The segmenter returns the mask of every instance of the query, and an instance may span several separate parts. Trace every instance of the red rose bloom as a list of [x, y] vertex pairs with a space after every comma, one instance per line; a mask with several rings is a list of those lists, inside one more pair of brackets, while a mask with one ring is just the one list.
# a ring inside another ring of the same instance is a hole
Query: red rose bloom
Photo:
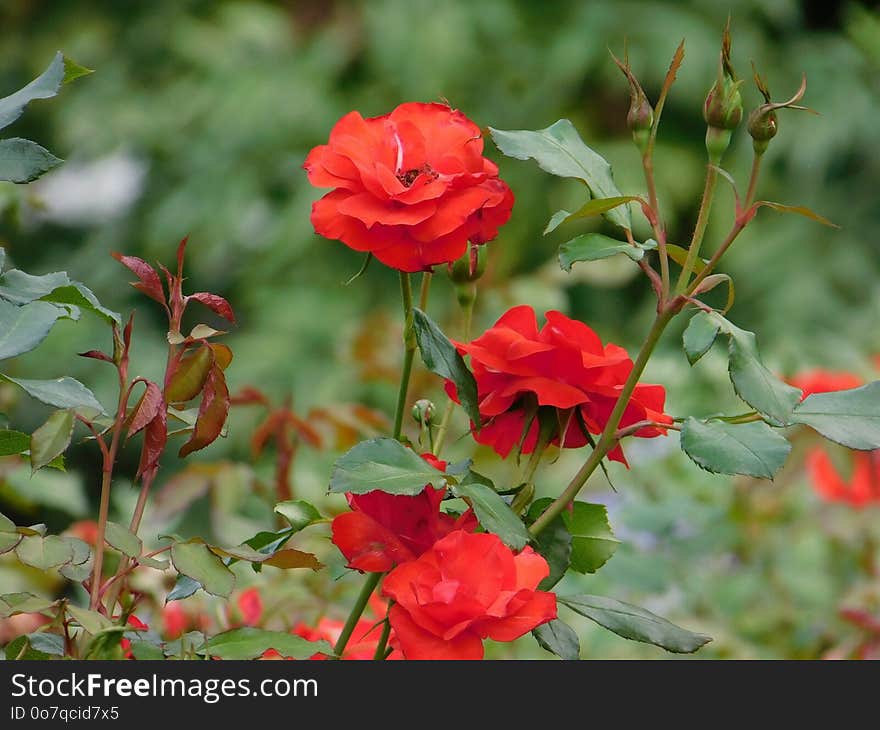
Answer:
[[[362, 495], [347, 495], [352, 511], [338, 515], [332, 522], [332, 540], [349, 561], [349, 567], [366, 572], [386, 572], [398, 564], [414, 559], [426, 551], [439, 539], [456, 529], [474, 530], [477, 526], [476, 518], [470, 510], [457, 519], [440, 511], [440, 505], [446, 490], [426, 486], [423, 492], [415, 496], [393, 495], [380, 491], [372, 491]], [[447, 464], [429, 455], [422, 456], [439, 470], [445, 469]]]
[[[576, 449], [588, 443], [587, 433], [602, 433], [633, 364], [625, 350], [614, 344], [603, 345], [599, 337], [586, 325], [555, 311], [547, 312], [545, 326], [539, 332], [534, 309], [525, 305], [512, 308], [482, 335], [468, 344], [457, 344], [459, 351], [471, 356], [471, 367], [476, 380], [482, 425], [473, 437], [480, 443], [489, 445], [504, 458], [522, 441], [522, 453], [530, 453], [535, 447], [539, 432], [538, 420], [534, 418], [524, 440], [523, 433], [534, 404], [565, 410], [574, 409], [564, 435], [557, 433], [552, 443]], [[671, 424], [673, 419], [664, 413], [665, 389], [659, 385], [638, 384], [620, 422], [622, 428], [645, 420]], [[664, 428], [646, 427], [635, 432], [635, 436], [650, 438], [667, 433]], [[608, 453], [610, 459], [626, 463], [620, 445]], [[455, 398], [454, 384], [447, 382], [447, 392]]]
[[509, 219], [514, 197], [508, 186], [498, 178], [498, 166], [482, 156], [483, 144], [480, 129], [460, 112], [441, 104], [405, 103], [386, 115], [365, 119], [357, 112], [351, 112], [340, 119], [331, 131], [328, 144], [314, 148], [303, 163], [312, 185], [335, 189], [313, 204], [311, 220], [318, 235], [340, 240], [354, 250], [369, 252], [389, 267], [408, 272], [430, 270], [434, 264], [453, 262], [465, 253], [468, 241], [480, 245], [496, 237], [500, 226]]
[[790, 384], [802, 390], [802, 399], [815, 393], [831, 392], [859, 387], [864, 384], [862, 379], [851, 373], [843, 371], [830, 371], [822, 369], [814, 369], [793, 377], [789, 380]]
[[833, 502], [841, 502], [860, 509], [872, 504], [880, 504], [880, 451], [852, 451], [853, 464], [852, 473], [848, 481], [843, 478], [837, 470], [827, 452], [820, 447], [809, 452], [806, 461], [807, 470], [815, 490], [823, 499]]
[[416, 560], [402, 564], [385, 577], [382, 592], [395, 601], [388, 614], [395, 633], [394, 646], [398, 646], [406, 659], [481, 659], [483, 655], [482, 639], [489, 638], [500, 641], [512, 641], [539, 625], [556, 618], [556, 594], [535, 590], [539, 582], [549, 574], [548, 563], [528, 546], [516, 555], [493, 533], [470, 533], [458, 530], [449, 534]]

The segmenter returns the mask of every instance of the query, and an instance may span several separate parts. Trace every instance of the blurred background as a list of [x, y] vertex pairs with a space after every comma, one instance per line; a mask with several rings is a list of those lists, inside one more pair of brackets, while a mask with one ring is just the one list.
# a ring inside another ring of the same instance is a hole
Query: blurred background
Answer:
[[[171, 265], [178, 240], [189, 234], [188, 291], [212, 290], [229, 298], [240, 321], [226, 341], [237, 355], [227, 374], [232, 392], [257, 385], [276, 407], [289, 402], [318, 434], [290, 436], [297, 452], [287, 482], [294, 497], [310, 499], [330, 515], [344, 509], [344, 499], [325, 496], [329, 468], [339, 451], [362, 436], [385, 431], [396, 393], [401, 331], [396, 274], [376, 264], [347, 287], [362, 258], [342, 244], [315, 237], [308, 218], [311, 202], [323, 193], [310, 187], [301, 166], [309, 148], [324, 142], [335, 120], [354, 108], [367, 116], [385, 114], [401, 102], [447, 100], [483, 127], [538, 129], [567, 116], [587, 143], [609, 159], [624, 193], [644, 191], [639, 157], [624, 124], [629, 102], [627, 84], [607, 53], [625, 51], [650, 98], [655, 100], [675, 46], [685, 37], [687, 54], [664, 112], [656, 156], [659, 195], [672, 242], [685, 242], [693, 228], [704, 175], [702, 101], [715, 76], [721, 31], [731, 14], [734, 68], [749, 80], [753, 60], [777, 99], [789, 98], [807, 73], [806, 103], [820, 116], [784, 111], [766, 159], [758, 197], [812, 208], [841, 226], [839, 231], [764, 209], [735, 245], [723, 266], [737, 282], [732, 321], [757, 333], [765, 362], [783, 376], [822, 366], [876, 380], [880, 305], [880, 139], [880, 15], [867, 4], [787, 0], [558, 2], [422, 0], [275, 2], [9, 0], [0, 6], [0, 96], [12, 92], [42, 72], [57, 49], [94, 71], [49, 101], [33, 103], [7, 133], [36, 140], [67, 162], [30, 187], [0, 183], [0, 242], [16, 266], [34, 274], [66, 269], [116, 311], [136, 310], [135, 370], [157, 378], [165, 365], [165, 334], [160, 309], [127, 286], [130, 274], [108, 255], [115, 250]], [[873, 570], [880, 509], [822, 501], [811, 487], [802, 456], [818, 443], [813, 434], [797, 433], [792, 460], [774, 483], [716, 476], [700, 470], [678, 451], [675, 436], [630, 444], [632, 470], [610, 467], [616, 491], [596, 475], [584, 497], [607, 504], [621, 547], [599, 574], [566, 579], [566, 589], [614, 596], [716, 637], [698, 657], [771, 658], [870, 655], [880, 638], [872, 618], [880, 607], [880, 584]], [[625, 256], [561, 272], [554, 256], [567, 231], [541, 236], [549, 215], [583, 200], [579, 184], [549, 177], [532, 164], [501, 157], [489, 140], [485, 147], [518, 197], [512, 219], [489, 249], [490, 263], [477, 305], [476, 332], [517, 302], [562, 310], [589, 323], [601, 336], [634, 350], [650, 324], [654, 295]], [[182, 463], [171, 454], [160, 471], [158, 495], [141, 533], [150, 544], [161, 529], [235, 543], [272, 524], [278, 445], [272, 442], [256, 456], [251, 437], [268, 412], [257, 405], [234, 407], [227, 438]], [[90, 444], [72, 450], [66, 474], [8, 463], [0, 467], [0, 511], [59, 529], [96, 513], [98, 457]], [[320, 535], [311, 544], [329, 568], [319, 573], [242, 570], [239, 584], [259, 586], [269, 616], [280, 625], [328, 614], [343, 618], [361, 581], [346, 575], [332, 545]], [[681, 325], [667, 334], [645, 379], [666, 385], [672, 415], [738, 412], [719, 350], [691, 369], [680, 350]], [[88, 384], [106, 405], [115, 399], [112, 369], [74, 353], [109, 345], [108, 334], [95, 319], [60, 323], [40, 349], [11, 363], [10, 375], [73, 376]], [[582, 636], [583, 657], [665, 657], [660, 649], [627, 642], [574, 615], [566, 615]], [[33, 430], [47, 413], [18, 392], [0, 386], [0, 409], [16, 429]], [[53, 579], [0, 560], [0, 590], [66, 590]], [[461, 333], [452, 286], [440, 275], [432, 290], [430, 311], [453, 338]], [[124, 455], [112, 508], [121, 522], [131, 510], [136, 447]], [[569, 452], [544, 471], [540, 493], [557, 494], [584, 457]], [[744, 189], [751, 157], [751, 139], [740, 128], [724, 165]], [[732, 221], [733, 193], [722, 186], [706, 241], [720, 241]], [[547, 657], [528, 636], [512, 645], [492, 647], [491, 656]], [[517, 467], [480, 450], [477, 467], [503, 482]], [[420, 374], [410, 392], [444, 402], [437, 378]], [[750, 80], [743, 91], [747, 111], [761, 101]], [[147, 570], [145, 588], [161, 589], [162, 576]], [[453, 439], [452, 454], [471, 454], [469, 441]], [[217, 614], [207, 597], [188, 599]], [[451, 430], [456, 439], [466, 430], [462, 419]], [[845, 473], [847, 453], [833, 455]]]

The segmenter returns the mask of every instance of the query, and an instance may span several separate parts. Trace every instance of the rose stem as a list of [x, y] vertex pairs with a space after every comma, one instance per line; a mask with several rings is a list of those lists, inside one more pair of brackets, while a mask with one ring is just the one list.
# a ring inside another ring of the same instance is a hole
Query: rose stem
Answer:
[[391, 630], [391, 625], [387, 615], [384, 621], [380, 639], [373, 657], [374, 660], [384, 660], [385, 658], [387, 644]]
[[377, 572], [375, 573], [369, 573], [335, 646], [334, 651], [337, 659], [341, 658], [343, 652], [367, 604], [369, 599], [379, 582], [383, 574]]

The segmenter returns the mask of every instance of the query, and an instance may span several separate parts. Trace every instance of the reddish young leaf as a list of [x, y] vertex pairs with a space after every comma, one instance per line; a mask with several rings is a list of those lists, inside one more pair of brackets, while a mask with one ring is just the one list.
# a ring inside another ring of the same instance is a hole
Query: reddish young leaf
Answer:
[[129, 416], [128, 432], [127, 437], [131, 437], [147, 426], [157, 415], [160, 409], [164, 409], [165, 403], [161, 390], [155, 383], [147, 380], [140, 380], [145, 384], [146, 388], [143, 394]]
[[143, 481], [152, 481], [159, 467], [159, 462], [167, 441], [167, 418], [165, 408], [161, 407], [153, 418], [146, 426], [140, 460], [136, 476]]
[[276, 552], [262, 563], [265, 565], [270, 565], [278, 568], [285, 569], [309, 568], [314, 571], [318, 571], [325, 566], [317, 559], [315, 555], [294, 549], [284, 549]]
[[164, 292], [160, 279], [156, 271], [145, 260], [132, 256], [127, 256], [114, 252], [111, 255], [117, 260], [132, 271], [138, 277], [139, 281], [131, 284], [147, 296], [164, 305], [166, 304]]
[[258, 389], [251, 386], [246, 386], [234, 396], [231, 397], [231, 405], [243, 405], [260, 404], [265, 406], [269, 405], [268, 397]]
[[250, 442], [251, 452], [254, 459], [258, 458], [262, 453], [268, 443], [283, 425], [284, 417], [284, 413], [280, 411], [272, 411], [253, 432]]
[[206, 292], [197, 292], [186, 297], [187, 301], [192, 300], [200, 302], [221, 317], [234, 324], [236, 321], [234, 313], [230, 304], [226, 299], [218, 295]]
[[221, 434], [224, 425], [228, 414], [230, 402], [228, 390], [222, 370], [219, 366], [215, 365], [211, 369], [205, 384], [198, 417], [191, 438], [180, 448], [179, 455], [182, 458], [209, 445]]
[[103, 361], [112, 363], [113, 359], [108, 355], [98, 350], [93, 350], [85, 352], [78, 353], [79, 356]]
[[212, 349], [214, 356], [214, 360], [221, 369], [226, 370], [233, 359], [233, 351], [226, 345], [218, 343], [212, 343], [208, 345]]
[[177, 251], [177, 263], [178, 269], [177, 276], [182, 282], [183, 274], [183, 265], [185, 250], [189, 237], [187, 234], [180, 242]]
[[292, 411], [286, 410], [284, 412], [287, 424], [292, 427], [299, 436], [308, 443], [315, 448], [321, 448], [322, 444], [322, 439], [320, 434], [309, 424], [295, 415]]
[[176, 365], [165, 389], [165, 397], [168, 403], [177, 403], [189, 401], [197, 396], [204, 388], [210, 372], [214, 364], [214, 353], [209, 345], [201, 345], [195, 352], [182, 358]]

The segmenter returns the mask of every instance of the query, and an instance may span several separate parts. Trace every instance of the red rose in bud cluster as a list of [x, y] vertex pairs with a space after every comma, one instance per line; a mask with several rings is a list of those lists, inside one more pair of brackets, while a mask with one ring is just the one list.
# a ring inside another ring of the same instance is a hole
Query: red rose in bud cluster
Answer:
[[[551, 442], [566, 448], [580, 448], [589, 442], [588, 434], [601, 434], [634, 364], [623, 348], [613, 344], [603, 345], [597, 334], [585, 324], [555, 311], [546, 312], [546, 323], [539, 331], [534, 309], [525, 305], [512, 308], [481, 336], [467, 344], [457, 344], [459, 352], [470, 355], [471, 368], [476, 379], [482, 425], [473, 437], [480, 443], [490, 446], [503, 458], [522, 442], [522, 453], [534, 451], [539, 433], [538, 418], [533, 418], [535, 406], [553, 407], [560, 411], [560, 429]], [[620, 423], [621, 428], [645, 421], [671, 425], [672, 418], [664, 413], [665, 389], [659, 385], [637, 384]], [[663, 427], [647, 426], [635, 432], [635, 436], [649, 438], [667, 434]], [[607, 454], [609, 458], [627, 464], [619, 444]], [[447, 392], [456, 398], [454, 385], [447, 381]], [[524, 431], [530, 418], [532, 422], [524, 438]]]
[[453, 262], [464, 254], [469, 241], [478, 245], [497, 237], [499, 227], [509, 219], [514, 198], [508, 186], [498, 178], [498, 166], [482, 156], [483, 144], [480, 129], [462, 113], [443, 104], [404, 103], [387, 115], [364, 119], [358, 112], [351, 112], [340, 119], [330, 133], [328, 144], [313, 148], [303, 164], [314, 186], [335, 189], [313, 204], [311, 220], [317, 234], [339, 240], [354, 250], [371, 253], [382, 263], [405, 272], [428, 270], [436, 264]]
[[493, 533], [472, 533], [456, 530], [442, 539], [417, 559], [400, 565], [385, 577], [382, 592], [394, 601], [389, 612], [389, 619], [394, 630], [393, 646], [398, 647], [406, 659], [482, 659], [484, 650], [482, 640], [512, 641], [544, 623], [557, 618], [556, 595], [535, 589], [549, 573], [548, 563], [528, 546], [516, 555]]
[[[478, 524], [471, 510], [457, 518], [439, 511], [446, 489], [436, 489], [428, 484], [420, 494], [413, 496], [389, 494], [381, 491], [374, 491], [360, 495], [347, 495], [352, 511], [337, 516], [332, 522], [332, 540], [349, 561], [349, 567], [366, 572], [385, 572], [397, 565], [416, 558], [430, 548], [439, 539], [456, 529], [475, 530]], [[446, 469], [446, 463], [426, 453], [423, 458], [441, 471]]]
[[[880, 504], [880, 451], [851, 451], [851, 471], [847, 478], [841, 475], [825, 448], [817, 447], [809, 452], [806, 458], [807, 473], [817, 494], [827, 501], [844, 503], [859, 509], [872, 504]], [[863, 380], [853, 373], [816, 369], [798, 375], [790, 379], [791, 384], [803, 391], [802, 399], [812, 394], [857, 388], [864, 384]]]

